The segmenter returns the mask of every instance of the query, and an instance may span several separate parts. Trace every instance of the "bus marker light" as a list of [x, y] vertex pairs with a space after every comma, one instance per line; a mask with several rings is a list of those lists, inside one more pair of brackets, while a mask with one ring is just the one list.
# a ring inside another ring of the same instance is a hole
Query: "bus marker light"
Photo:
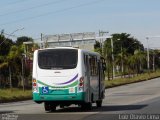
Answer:
[[36, 83], [36, 81], [37, 80], [33, 79], [33, 82]]
[[83, 83], [80, 83], [79, 86], [82, 87], [83, 85]]
[[33, 83], [34, 88], [36, 86], [38, 85], [35, 83]]

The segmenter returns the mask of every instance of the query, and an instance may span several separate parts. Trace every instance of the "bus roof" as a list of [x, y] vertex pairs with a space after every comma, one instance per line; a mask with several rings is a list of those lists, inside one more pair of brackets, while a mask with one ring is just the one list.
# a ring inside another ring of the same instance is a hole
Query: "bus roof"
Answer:
[[99, 53], [92, 51], [90, 51], [88, 50], [75, 47], [53, 47], [55, 48], [50, 48], [38, 49], [41, 50], [54, 49], [75, 49], [83, 51], [81, 52], [93, 53], [97, 55], [101, 55]]

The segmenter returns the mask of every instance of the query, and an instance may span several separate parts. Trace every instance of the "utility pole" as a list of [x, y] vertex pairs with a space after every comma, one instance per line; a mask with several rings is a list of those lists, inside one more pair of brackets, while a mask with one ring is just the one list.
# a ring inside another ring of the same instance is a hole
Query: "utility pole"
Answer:
[[[108, 34], [110, 32], [107, 31], [99, 30], [99, 37], [102, 37], [105, 35], [103, 34]], [[100, 41], [101, 53], [103, 56], [103, 41], [104, 43], [103, 38], [100, 38]]]
[[149, 65], [150, 62], [149, 57], [150, 59], [149, 52], [149, 44], [148, 39], [150, 38], [146, 37], [147, 43], [148, 44], [147, 49], [147, 63], [148, 73], [150, 73], [150, 63]]
[[[123, 77], [124, 67], [122, 66], [124, 66], [123, 62], [124, 64], [123, 59], [123, 48], [122, 43], [124, 43], [120, 40], [122, 39], [118, 39], [116, 40], [120, 41], [121, 47], [121, 77]], [[129, 48], [129, 47], [128, 46], [128, 48]]]
[[[114, 60], [113, 47], [113, 40], [114, 39], [110, 38], [111, 39], [111, 43], [112, 55], [112, 80], [115, 76], [115, 71]], [[110, 32], [106, 31], [99, 30], [99, 35], [100, 37], [104, 35], [105, 34], [109, 33]], [[103, 39], [104, 38], [100, 39], [101, 47], [102, 55], [103, 53]]]
[[24, 74], [24, 64], [23, 59], [24, 61], [23, 57], [24, 57], [22, 54], [22, 81], [23, 87], [23, 91], [25, 91], [25, 87]]
[[121, 73], [123, 78], [124, 67], [122, 66], [124, 66], [123, 63], [123, 53], [122, 42], [121, 45]]
[[[112, 80], [115, 76], [115, 71], [114, 60], [113, 47], [113, 40], [114, 39], [110, 38], [111, 39], [111, 43], [112, 55]], [[106, 34], [110, 32], [106, 31], [99, 30], [99, 36], [104, 36], [102, 35]], [[100, 39], [101, 46], [102, 52], [103, 55], [103, 39]]]
[[[104, 42], [103, 39], [105, 38], [106, 40], [107, 38], [112, 38], [112, 36], [108, 36], [106, 35], [105, 37], [104, 34], [110, 33], [108, 31], [102, 31], [102, 30], [99, 30], [99, 37], [97, 37], [96, 39], [99, 39], [100, 41], [101, 54], [105, 56], [103, 52], [105, 52], [103, 51], [103, 43]], [[108, 80], [110, 80], [110, 75], [109, 75], [109, 66], [107, 71], [108, 71]], [[114, 75], [112, 74], [112, 76]], [[107, 59], [107, 57], [106, 58]], [[113, 70], [113, 69], [112, 69]], [[112, 71], [113, 72], [113, 71]], [[113, 77], [112, 78], [113, 78]]]
[[112, 73], [112, 80], [115, 76], [115, 71], [114, 67], [115, 69], [114, 64], [114, 60], [113, 47], [113, 39], [111, 37], [111, 42], [112, 54], [112, 71], [113, 75]]
[[155, 70], [155, 54], [153, 49], [153, 73]]
[[42, 44], [43, 38], [43, 34], [41, 32], [41, 43], [40, 47], [42, 50], [43, 46], [43, 42]]

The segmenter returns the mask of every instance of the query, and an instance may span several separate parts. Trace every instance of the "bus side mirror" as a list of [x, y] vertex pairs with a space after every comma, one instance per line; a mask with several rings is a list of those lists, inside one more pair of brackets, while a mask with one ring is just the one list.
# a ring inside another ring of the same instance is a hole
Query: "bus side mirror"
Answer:
[[102, 66], [102, 70], [105, 71], [106, 71], [107, 68], [106, 67], [105, 59], [102, 57], [101, 56]]
[[103, 71], [106, 71], [106, 64], [104, 63], [103, 62], [102, 67]]

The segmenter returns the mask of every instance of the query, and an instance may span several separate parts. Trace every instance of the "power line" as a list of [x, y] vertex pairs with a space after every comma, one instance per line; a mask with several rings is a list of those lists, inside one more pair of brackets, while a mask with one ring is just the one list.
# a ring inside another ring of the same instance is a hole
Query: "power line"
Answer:
[[17, 38], [19, 36], [13, 35], [8, 34], [10, 33], [3, 33], [3, 34], [8, 36]]
[[[6, 35], [8, 35], [7, 38], [8, 38], [14, 34], [16, 32], [20, 30], [21, 30], [25, 29], [23, 28], [19, 29], [16, 29], [16, 30], [9, 34]], [[8, 39], [5, 38], [0, 44], [0, 46]], [[6, 34], [6, 33], [5, 32], [5, 34]]]
[[23, 12], [34, 9], [42, 7], [51, 5], [61, 3], [59, 2], [67, 1], [65, 0], [56, 0], [58, 1], [53, 1], [48, 3], [35, 6], [27, 8], [26, 8], [19, 10], [8, 12], [9, 13], [0, 14], [0, 17], [9, 15]]
[[19, 0], [15, 1], [13, 3], [13, 1], [9, 3], [6, 5], [1, 5], [1, 6], [0, 10], [1, 9], [5, 7], [19, 3], [26, 2], [28, 0]]
[[81, 4], [79, 5], [70, 7], [55, 11], [46, 13], [31, 17], [27, 17], [25, 18], [19, 19], [12, 21], [0, 24], [1, 26], [5, 25], [12, 24], [19, 22], [26, 21], [37, 18], [50, 15], [52, 14], [56, 14], [66, 12], [70, 10], [82, 7], [95, 4], [106, 0], [96, 0], [91, 2]]
[[13, 1], [7, 4], [7, 6], [10, 5], [16, 4], [21, 2], [25, 2], [21, 0], [19, 0], [15, 1], [13, 3]]

